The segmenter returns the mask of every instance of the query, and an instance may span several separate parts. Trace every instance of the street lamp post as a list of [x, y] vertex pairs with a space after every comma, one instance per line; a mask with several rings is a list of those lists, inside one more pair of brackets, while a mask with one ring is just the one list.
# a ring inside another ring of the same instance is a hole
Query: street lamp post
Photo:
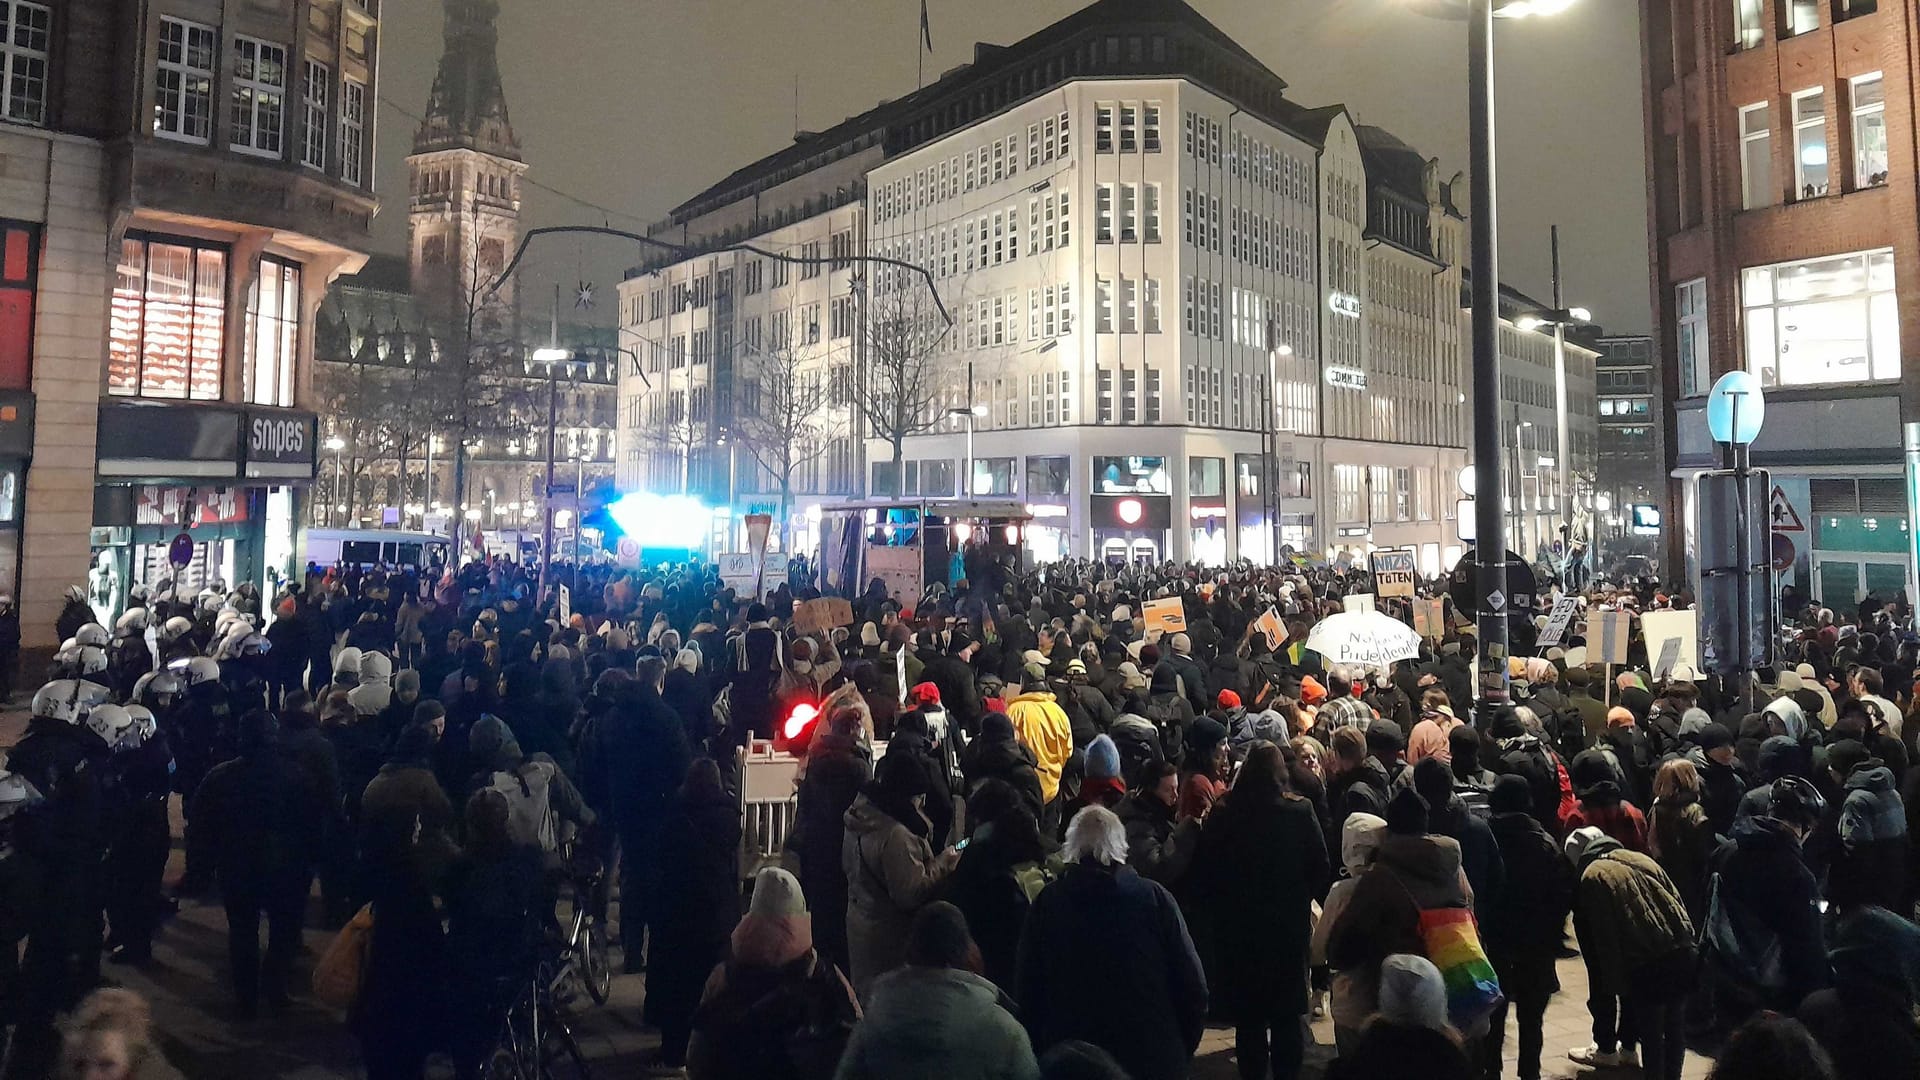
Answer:
[[1498, 290], [1493, 53], [1493, 21], [1496, 14], [1508, 18], [1557, 13], [1573, 3], [1567, 0], [1413, 0], [1418, 10], [1448, 18], [1466, 18], [1468, 39], [1471, 196], [1470, 223], [1473, 384], [1473, 455], [1477, 468], [1486, 473], [1476, 482], [1490, 497], [1476, 500], [1475, 547], [1478, 564], [1475, 594], [1479, 651], [1478, 700], [1492, 706], [1508, 702], [1508, 628], [1505, 520], [1496, 494], [1501, 492], [1501, 376], [1498, 346]]
[[[333, 454], [334, 464], [334, 481], [332, 487], [333, 503], [341, 503], [341, 491], [343, 476], [342, 469], [341, 452], [346, 445], [344, 440], [336, 435], [327, 439], [323, 445], [329, 451]], [[330, 520], [333, 515], [330, 511], [328, 516]]]
[[964, 419], [966, 426], [965, 466], [962, 483], [962, 493], [965, 498], [971, 498], [975, 495], [973, 473], [975, 420], [988, 414], [986, 407], [976, 405], [965, 408], [952, 408], [947, 411], [949, 416]]
[[553, 559], [554, 526], [553, 490], [555, 478], [557, 431], [557, 381], [560, 365], [573, 365], [575, 358], [571, 351], [557, 347], [535, 349], [533, 356], [534, 362], [546, 366], [549, 385], [549, 401], [545, 464], [545, 487], [542, 504], [543, 510], [543, 531], [541, 563], [536, 595], [543, 604], [550, 575], [550, 565]]

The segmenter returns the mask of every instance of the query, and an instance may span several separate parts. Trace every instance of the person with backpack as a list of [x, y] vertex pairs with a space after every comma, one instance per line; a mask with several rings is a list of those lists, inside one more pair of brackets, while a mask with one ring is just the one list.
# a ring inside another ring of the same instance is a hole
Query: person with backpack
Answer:
[[968, 744], [961, 756], [961, 770], [969, 792], [975, 791], [988, 779], [998, 779], [1007, 783], [1017, 791], [1038, 820], [1045, 805], [1034, 752], [1018, 740], [1011, 719], [1005, 713], [989, 712], [982, 722], [979, 735]]
[[[1492, 766], [1495, 773], [1519, 776], [1527, 782], [1532, 795], [1534, 816], [1549, 833], [1558, 836], [1563, 834], [1561, 769], [1554, 754], [1538, 736], [1527, 730], [1519, 707], [1503, 707], [1496, 711], [1487, 730], [1496, 744], [1497, 756]], [[1571, 810], [1572, 799], [1569, 782], [1565, 800]]]
[[596, 816], [570, 780], [545, 753], [525, 757], [511, 729], [499, 718], [488, 713], [474, 724], [469, 734], [470, 753], [482, 766], [472, 786], [472, 790], [491, 789], [501, 793], [509, 805], [509, 830], [513, 843], [531, 845], [556, 858], [559, 850], [560, 820], [582, 827], [594, 825]]
[[1806, 995], [1830, 984], [1831, 976], [1820, 916], [1818, 884], [1803, 855], [1802, 844], [1826, 814], [1827, 802], [1810, 781], [1789, 775], [1770, 784], [1763, 811], [1736, 821], [1730, 843], [1718, 856], [1711, 886], [1707, 924], [1703, 934], [1717, 1017], [1722, 1027], [1731, 1027], [1757, 1009], [1792, 1012]]
[[981, 963], [980, 973], [1003, 990], [1013, 985], [1019, 938], [1032, 900], [1059, 871], [1039, 830], [1038, 822], [1015, 790], [997, 779], [984, 782], [968, 802], [969, 840], [947, 884], [947, 897], [964, 914], [978, 946]]
[[730, 934], [726, 959], [709, 975], [693, 1019], [686, 1066], [689, 1080], [831, 1080], [862, 1012], [844, 975], [813, 949], [811, 916], [798, 880], [782, 869], [768, 866], [756, 875], [748, 910]]
[[1159, 732], [1164, 758], [1177, 764], [1181, 763], [1184, 751], [1186, 730], [1198, 714], [1180, 690], [1180, 680], [1173, 666], [1164, 663], [1154, 667], [1151, 678], [1151, 689], [1145, 706], [1144, 717]]

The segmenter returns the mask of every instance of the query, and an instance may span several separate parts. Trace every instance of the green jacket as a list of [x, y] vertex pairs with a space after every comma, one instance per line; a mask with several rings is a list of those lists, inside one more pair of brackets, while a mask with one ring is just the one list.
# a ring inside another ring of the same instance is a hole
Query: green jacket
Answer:
[[1615, 848], [1587, 861], [1581, 870], [1574, 906], [1575, 928], [1588, 969], [1590, 984], [1597, 992], [1622, 996], [1636, 989], [1635, 977], [1653, 968], [1662, 959], [1683, 948], [1691, 948], [1695, 932], [1676, 886], [1654, 860], [1645, 854]]
[[835, 1076], [839, 1080], [1039, 1080], [1040, 1073], [1025, 1030], [1011, 1015], [1000, 992], [988, 980], [966, 971], [909, 966], [887, 974], [875, 983], [864, 1021], [855, 1029]]

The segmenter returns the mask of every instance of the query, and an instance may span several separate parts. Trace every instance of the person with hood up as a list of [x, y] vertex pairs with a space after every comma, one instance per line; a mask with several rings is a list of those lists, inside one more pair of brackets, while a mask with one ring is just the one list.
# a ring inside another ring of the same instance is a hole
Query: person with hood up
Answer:
[[592, 825], [597, 817], [570, 780], [546, 754], [525, 755], [511, 729], [498, 717], [487, 715], [474, 725], [469, 735], [470, 754], [481, 767], [469, 790], [491, 788], [505, 795], [511, 810], [509, 823], [514, 842], [535, 846], [557, 858], [561, 821], [583, 827]]
[[1472, 892], [1476, 897], [1497, 895], [1504, 886], [1504, 868], [1500, 850], [1487, 821], [1469, 811], [1464, 800], [1453, 791], [1452, 774], [1447, 765], [1436, 759], [1429, 759], [1411, 769], [1413, 788], [1427, 801], [1429, 808], [1429, 829], [1432, 834], [1453, 838], [1461, 847], [1463, 868]]
[[[1759, 748], [1754, 769], [1755, 783], [1742, 797], [1735, 821], [1751, 816], [1765, 816], [1770, 812], [1773, 782], [1788, 776], [1811, 779], [1810, 756], [1802, 746], [1785, 735], [1766, 738]], [[1721, 834], [1730, 838], [1733, 833], [1730, 829]]]
[[1045, 810], [1042, 815], [1043, 832], [1049, 832], [1050, 819], [1058, 816], [1057, 800], [1065, 765], [1074, 748], [1070, 722], [1047, 687], [1044, 671], [1029, 665], [1024, 691], [1008, 702], [1008, 718], [1021, 743], [1033, 752]]
[[1866, 883], [1835, 880], [1830, 891], [1832, 907], [1826, 922], [1834, 985], [1811, 993], [1795, 1013], [1835, 1058], [1837, 1080], [1878, 1080], [1882, 1077], [1920, 1077], [1920, 1029], [1914, 1022], [1916, 1004], [1920, 1004], [1920, 928], [1879, 905], [1857, 886]]
[[739, 803], [722, 785], [718, 768], [711, 758], [699, 757], [691, 762], [667, 820], [662, 839], [662, 862], [673, 870], [661, 878], [665, 893], [655, 902], [655, 930], [646, 985], [643, 1019], [663, 1033], [655, 1069], [675, 1070], [685, 1066], [693, 1019], [707, 976], [724, 955], [729, 934], [737, 922], [741, 824]]
[[948, 897], [966, 916], [981, 952], [981, 973], [999, 987], [1012, 987], [1016, 971], [1018, 943], [1032, 900], [1044, 885], [1058, 876], [1058, 867], [1041, 835], [1035, 818], [1011, 787], [997, 780], [988, 780], [967, 804], [971, 838], [947, 884]]
[[1489, 825], [1500, 851], [1506, 881], [1494, 895], [1478, 897], [1477, 910], [1484, 948], [1497, 973], [1504, 999], [1490, 1017], [1489, 1034], [1479, 1047], [1486, 1076], [1500, 1076], [1507, 1020], [1510, 1012], [1517, 1022], [1519, 1080], [1539, 1080], [1544, 1042], [1544, 1015], [1551, 996], [1560, 990], [1556, 962], [1573, 896], [1574, 877], [1561, 855], [1559, 846], [1530, 813], [1531, 797], [1525, 781], [1517, 776], [1500, 777], [1491, 791]]
[[1068, 863], [1058, 879], [1045, 887], [1033, 903], [1021, 940], [1014, 993], [1035, 1050], [1041, 1053], [1069, 1040], [1083, 1040], [1109, 1052], [1133, 1080], [1183, 1080], [1203, 1034], [1208, 1001], [1205, 977], [1178, 905], [1164, 887], [1129, 869], [1124, 828], [1112, 811], [1094, 805], [1081, 811], [1069, 824], [1062, 856]]
[[817, 914], [811, 921], [811, 936], [821, 956], [837, 967], [847, 965], [846, 918], [847, 879], [842, 864], [846, 812], [862, 789], [873, 779], [872, 748], [866, 739], [862, 718], [856, 709], [842, 707], [830, 712], [824, 729], [808, 744], [798, 785], [795, 820], [786, 840], [787, 851], [797, 860], [799, 881], [814, 899]]
[[358, 682], [348, 693], [349, 702], [358, 716], [374, 716], [383, 712], [390, 704], [392, 696], [391, 679], [393, 671], [391, 659], [384, 653], [369, 650], [361, 652], [358, 662]]
[[1180, 788], [1178, 767], [1163, 761], [1149, 764], [1136, 774], [1135, 786], [1115, 811], [1124, 825], [1128, 848], [1128, 864], [1142, 876], [1171, 889], [1179, 887], [1186, 875], [1198, 843], [1201, 828], [1199, 820], [1176, 815]]
[[918, 763], [925, 776], [924, 813], [931, 826], [929, 844], [943, 850], [952, 839], [957, 806], [951, 791], [949, 771], [938, 749], [926, 714], [916, 709], [903, 714], [898, 718], [892, 738], [887, 747], [888, 755], [900, 754]]
[[1563, 821], [1568, 831], [1588, 826], [1598, 827], [1629, 850], [1644, 853], [1647, 849], [1647, 827], [1644, 814], [1624, 797], [1621, 776], [1604, 751], [1585, 751], [1575, 761], [1571, 776], [1579, 803]]
[[1908, 839], [1906, 810], [1894, 783], [1893, 771], [1858, 742], [1847, 740], [1832, 745], [1826, 763], [1842, 792], [1831, 852], [1829, 880], [1837, 885], [1850, 878], [1856, 895], [1865, 895], [1879, 905], [1894, 911], [1911, 911], [1912, 900], [1908, 880]]
[[970, 936], [966, 918], [954, 905], [939, 901], [922, 908], [914, 917], [906, 947], [906, 965], [882, 977], [874, 988], [866, 1016], [849, 1041], [835, 1080], [1037, 1080], [1040, 1072], [1024, 1030], [1013, 1016], [1011, 1000], [980, 973], [980, 952]]
[[978, 736], [967, 745], [961, 757], [961, 770], [969, 791], [976, 790], [986, 779], [1001, 779], [1014, 788], [1030, 806], [1037, 820], [1046, 806], [1034, 751], [1019, 741], [1010, 718], [1002, 713], [989, 713], [984, 718]]
[[1696, 747], [1688, 751], [1686, 757], [1695, 767], [1701, 782], [1701, 806], [1716, 833], [1724, 835], [1730, 830], [1741, 800], [1750, 786], [1745, 768], [1736, 755], [1732, 732], [1724, 724], [1714, 723], [1706, 726], [1696, 737]]
[[1356, 882], [1346, 909], [1328, 936], [1326, 956], [1331, 967], [1356, 971], [1362, 985], [1378, 985], [1380, 968], [1387, 957], [1400, 953], [1425, 954], [1425, 945], [1421, 930], [1422, 912], [1446, 908], [1470, 909], [1474, 900], [1463, 869], [1460, 844], [1451, 838], [1429, 834], [1429, 804], [1415, 789], [1401, 788], [1387, 808], [1388, 833], [1379, 842], [1374, 863]]
[[875, 979], [904, 962], [906, 939], [913, 914], [935, 898], [935, 891], [956, 865], [959, 854], [947, 848], [936, 854], [928, 841], [933, 828], [922, 809], [927, 792], [925, 770], [917, 760], [889, 755], [881, 759], [874, 777], [846, 812], [842, 859], [848, 890], [847, 928], [852, 982], [861, 999], [865, 1001]]
[[1453, 775], [1454, 789], [1472, 808], [1483, 809], [1487, 806], [1490, 794], [1498, 778], [1497, 774], [1484, 767], [1481, 760], [1483, 743], [1477, 730], [1464, 723], [1452, 728], [1448, 733], [1449, 766]]
[[1213, 811], [1201, 833], [1192, 869], [1192, 895], [1212, 927], [1222, 930], [1258, 927], [1259, 931], [1216, 949], [1215, 983], [1219, 992], [1218, 1008], [1236, 1025], [1236, 1055], [1242, 1077], [1260, 1080], [1270, 1071], [1275, 1080], [1293, 1080], [1303, 1065], [1302, 1020], [1309, 1008], [1307, 973], [1312, 904], [1328, 887], [1329, 866], [1323, 837], [1309, 802], [1288, 790], [1284, 757], [1278, 746], [1264, 742], [1252, 749], [1232, 788]]
[[[1316, 967], [1327, 965], [1327, 944], [1334, 929], [1338, 926], [1360, 877], [1374, 864], [1380, 839], [1386, 835], [1387, 821], [1372, 814], [1356, 813], [1349, 816], [1340, 834], [1343, 875], [1330, 886], [1310, 938], [1309, 959]], [[1330, 1005], [1337, 1051], [1343, 1056], [1351, 1050], [1362, 1026], [1375, 1009], [1377, 1000], [1373, 969], [1363, 966], [1351, 969], [1335, 969], [1332, 973]]]
[[[908, 684], [912, 685], [924, 680], [934, 683], [953, 721], [959, 724], [964, 732], [972, 733], [979, 730], [985, 713], [972, 664], [973, 658], [980, 648], [980, 643], [964, 630], [954, 630], [949, 636], [946, 651], [926, 657], [922, 670], [916, 675], [913, 664], [923, 662], [909, 651], [906, 659]], [[895, 652], [906, 649], [903, 641], [896, 647]]]
[[861, 1014], [859, 1006], [843, 974], [815, 950], [808, 904], [799, 882], [784, 870], [768, 866], [755, 877], [749, 908], [730, 934], [726, 959], [709, 975], [694, 1017], [686, 1067], [691, 1080], [831, 1080]]
[[1708, 957], [1716, 1011], [1723, 1026], [1731, 1026], [1758, 1008], [1791, 1012], [1807, 994], [1831, 984], [1831, 975], [1818, 908], [1819, 886], [1805, 860], [1801, 845], [1826, 814], [1826, 800], [1809, 781], [1790, 775], [1769, 785], [1765, 815], [1744, 817], [1735, 823], [1730, 845], [1722, 849], [1717, 860], [1714, 902], [1722, 911], [1710, 912], [1703, 938]]
[[1487, 730], [1496, 744], [1497, 756], [1489, 765], [1496, 773], [1519, 776], [1527, 782], [1533, 798], [1533, 812], [1544, 829], [1555, 835], [1563, 833], [1561, 771], [1557, 758], [1536, 735], [1526, 729], [1519, 707], [1504, 707], [1497, 709]]
[[1150, 691], [1144, 707], [1144, 716], [1159, 732], [1164, 756], [1178, 765], [1184, 751], [1185, 731], [1198, 714], [1180, 690], [1180, 679], [1172, 666], [1162, 663], [1153, 666], [1150, 678]]
[[1329, 1073], [1329, 1080], [1469, 1080], [1476, 1072], [1459, 1033], [1448, 1022], [1446, 985], [1437, 967], [1423, 955], [1398, 953], [1382, 961], [1378, 1012], [1370, 1018], [1355, 1040], [1350, 1054], [1343, 1054]]
[[1633, 1044], [1636, 1038], [1644, 1055], [1644, 1073], [1648, 1080], [1679, 1080], [1684, 1056], [1682, 1005], [1692, 983], [1695, 962], [1694, 931], [1676, 886], [1648, 855], [1626, 850], [1598, 827], [1583, 826], [1570, 833], [1562, 849], [1578, 875], [1573, 909], [1574, 923], [1589, 978], [1589, 1008], [1593, 1017], [1594, 1043], [1568, 1051], [1569, 1059], [1583, 1066], [1604, 1068], [1636, 1065]]
[[1200, 716], [1187, 728], [1181, 768], [1181, 791], [1178, 810], [1181, 816], [1202, 821], [1226, 792], [1230, 763], [1227, 745], [1227, 728], [1210, 716]]

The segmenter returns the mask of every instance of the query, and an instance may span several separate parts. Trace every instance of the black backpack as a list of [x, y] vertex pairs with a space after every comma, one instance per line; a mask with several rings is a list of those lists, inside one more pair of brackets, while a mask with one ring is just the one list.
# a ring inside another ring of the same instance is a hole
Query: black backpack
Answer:
[[788, 972], [769, 986], [762, 972], [747, 980], [730, 960], [726, 965], [726, 986], [718, 995], [697, 1007], [693, 1023], [713, 1061], [714, 1076], [801, 1080], [832, 1076], [858, 1019], [847, 988], [833, 964], [813, 953], [811, 970], [797, 978]]
[[1164, 760], [1179, 765], [1184, 757], [1184, 726], [1181, 722], [1177, 710], [1171, 703], [1171, 699], [1178, 696], [1170, 694], [1164, 699], [1158, 695], [1149, 699], [1142, 710], [1144, 717], [1154, 725], [1160, 736]]

